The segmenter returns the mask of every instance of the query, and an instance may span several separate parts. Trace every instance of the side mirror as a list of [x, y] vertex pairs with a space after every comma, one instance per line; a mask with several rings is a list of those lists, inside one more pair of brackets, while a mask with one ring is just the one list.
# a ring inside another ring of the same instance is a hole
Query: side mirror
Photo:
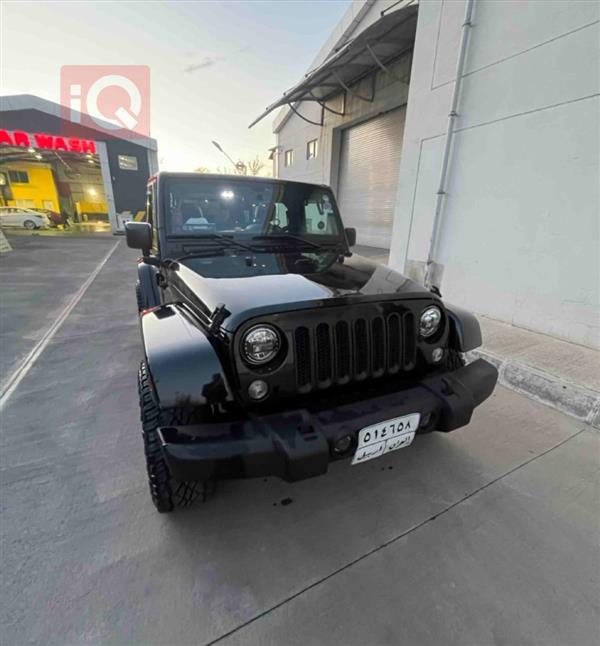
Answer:
[[355, 228], [345, 228], [345, 234], [349, 247], [352, 247], [356, 245], [356, 241], [357, 233]]
[[130, 221], [125, 224], [126, 239], [128, 247], [135, 249], [141, 249], [144, 255], [148, 254], [152, 246], [152, 229], [150, 224], [145, 222], [138, 222]]

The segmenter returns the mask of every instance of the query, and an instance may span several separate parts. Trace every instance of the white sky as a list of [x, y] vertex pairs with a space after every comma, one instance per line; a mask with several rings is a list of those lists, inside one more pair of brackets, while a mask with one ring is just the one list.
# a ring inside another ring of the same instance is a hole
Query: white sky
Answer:
[[[349, 5], [349, 0], [320, 0], [157, 2], [9, 2], [2, 0], [0, 4], [0, 94], [33, 94], [59, 103], [60, 95], [60, 69], [62, 65], [143, 64], [151, 68], [151, 135], [158, 140], [160, 167], [164, 170], [190, 170], [202, 165], [214, 169], [228, 163], [210, 143], [214, 138], [235, 159], [251, 160], [257, 155], [267, 163], [267, 149], [275, 143], [271, 128], [275, 113], [250, 130], [246, 127], [268, 105], [299, 80]], [[197, 65], [204, 65], [191, 73], [185, 69]]]

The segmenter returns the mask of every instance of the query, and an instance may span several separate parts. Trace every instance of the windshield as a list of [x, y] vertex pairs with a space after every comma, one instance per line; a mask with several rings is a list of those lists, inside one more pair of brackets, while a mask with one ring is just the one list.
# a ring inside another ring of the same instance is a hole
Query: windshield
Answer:
[[342, 229], [330, 190], [310, 184], [248, 181], [225, 178], [200, 178], [170, 179], [165, 186], [165, 216], [167, 235], [171, 237], [198, 237], [214, 235], [239, 234], [244, 237], [267, 236], [309, 237], [318, 236], [340, 238]]

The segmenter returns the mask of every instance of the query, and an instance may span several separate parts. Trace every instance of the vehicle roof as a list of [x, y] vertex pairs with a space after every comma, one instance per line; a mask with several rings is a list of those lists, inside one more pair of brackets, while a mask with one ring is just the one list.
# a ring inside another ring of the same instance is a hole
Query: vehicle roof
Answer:
[[323, 188], [331, 188], [327, 185], [323, 184], [317, 184], [309, 182], [302, 182], [278, 178], [225, 174], [215, 174], [195, 172], [184, 172], [160, 171], [148, 180], [153, 181], [168, 178], [177, 178], [181, 179], [190, 178], [217, 179], [225, 179], [231, 181], [242, 181], [250, 183], [269, 183], [294, 184], [316, 186]]

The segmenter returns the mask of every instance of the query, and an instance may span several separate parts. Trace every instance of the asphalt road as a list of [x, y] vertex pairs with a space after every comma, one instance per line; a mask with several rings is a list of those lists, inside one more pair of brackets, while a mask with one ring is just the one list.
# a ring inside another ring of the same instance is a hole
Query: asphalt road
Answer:
[[[222, 483], [214, 499], [190, 510], [169, 515], [156, 514], [147, 493], [137, 408], [135, 375], [141, 354], [134, 303], [135, 256], [122, 242], [15, 391], [2, 413], [0, 441], [1, 475], [2, 645], [43, 644], [253, 645], [492, 644], [588, 645], [598, 643], [600, 622], [599, 479], [600, 436], [595, 430], [502, 388], [476, 413], [471, 426], [447, 435], [433, 434], [416, 439], [412, 447], [356, 467], [338, 462], [325, 477], [289, 485], [274, 479]], [[79, 289], [78, 280], [48, 281], [41, 290], [34, 280], [17, 281], [22, 268], [34, 266], [45, 276], [54, 272], [42, 266], [50, 254], [17, 250], [0, 261], [14, 291], [7, 302], [1, 340], [11, 366], [30, 340], [18, 338], [39, 335], [52, 316], [39, 299], [58, 310]], [[79, 281], [107, 251], [106, 243], [92, 240], [62, 249], [66, 263], [74, 253]]]

